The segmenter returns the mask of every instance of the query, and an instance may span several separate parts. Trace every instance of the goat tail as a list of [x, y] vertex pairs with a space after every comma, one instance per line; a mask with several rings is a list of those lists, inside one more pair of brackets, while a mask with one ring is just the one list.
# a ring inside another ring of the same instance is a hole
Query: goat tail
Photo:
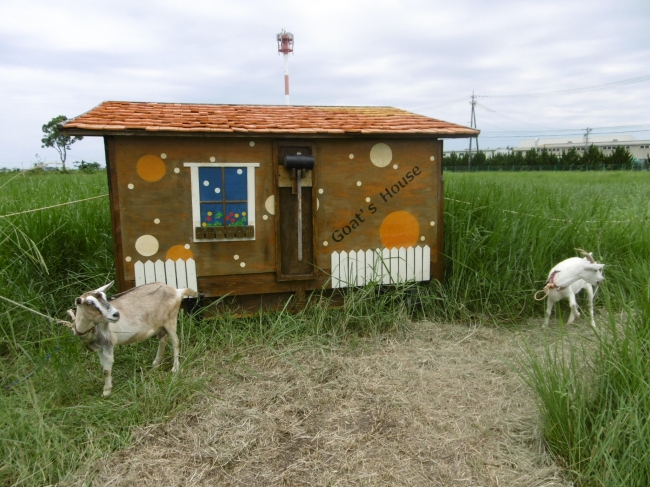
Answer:
[[189, 288], [185, 288], [183, 289], [177, 289], [177, 292], [181, 298], [181, 299], [185, 297], [195, 297], [193, 298], [199, 297], [199, 293]]

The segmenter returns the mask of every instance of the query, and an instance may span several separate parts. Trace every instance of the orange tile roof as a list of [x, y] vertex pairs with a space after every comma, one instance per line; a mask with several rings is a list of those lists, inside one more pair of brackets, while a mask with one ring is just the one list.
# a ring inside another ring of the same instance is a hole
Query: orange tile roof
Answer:
[[100, 135], [107, 132], [187, 132], [225, 134], [229, 133], [270, 134], [429, 134], [444, 137], [467, 137], [479, 134], [477, 130], [390, 107], [318, 106], [221, 105], [165, 103], [125, 102], [106, 101], [91, 110], [64, 123], [63, 130], [85, 135]]

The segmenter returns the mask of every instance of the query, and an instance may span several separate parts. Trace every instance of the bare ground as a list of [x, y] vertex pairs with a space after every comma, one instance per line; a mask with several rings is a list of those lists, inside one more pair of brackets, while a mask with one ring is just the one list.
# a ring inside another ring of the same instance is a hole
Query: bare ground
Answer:
[[298, 349], [277, 351], [266, 349], [248, 353], [238, 361], [225, 363], [216, 356], [206, 372], [213, 376], [208, 393], [190, 412], [183, 413], [171, 421], [137, 431], [135, 445], [104, 460], [78, 477], [78, 486], [94, 478], [93, 485], [186, 486], [203, 485], [246, 486], [259, 485], [368, 486], [383, 485], [426, 486], [570, 486], [546, 452], [538, 428], [538, 413], [531, 393], [508, 364], [521, 354], [524, 339], [536, 348], [552, 333], [533, 325], [516, 331], [425, 322], [412, 325], [412, 330], [398, 337], [359, 341], [356, 347], [325, 348], [309, 343]]

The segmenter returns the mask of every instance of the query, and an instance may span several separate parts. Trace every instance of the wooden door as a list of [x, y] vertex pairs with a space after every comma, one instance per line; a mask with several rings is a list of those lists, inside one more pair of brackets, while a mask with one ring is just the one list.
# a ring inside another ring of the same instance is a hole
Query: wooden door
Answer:
[[276, 209], [277, 241], [277, 273], [279, 281], [296, 280], [307, 280], [315, 278], [316, 272], [314, 257], [314, 246], [313, 183], [315, 168], [306, 172], [305, 177], [301, 178], [302, 208], [302, 260], [298, 259], [298, 199], [297, 182], [290, 172], [284, 168], [283, 163], [285, 155], [312, 155], [312, 147], [307, 145], [278, 145], [277, 150], [276, 165], [276, 177], [278, 203]]

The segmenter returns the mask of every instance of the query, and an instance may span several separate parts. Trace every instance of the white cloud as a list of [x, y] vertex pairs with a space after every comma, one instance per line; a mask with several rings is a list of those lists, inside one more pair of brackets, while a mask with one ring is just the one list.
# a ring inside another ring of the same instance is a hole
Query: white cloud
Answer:
[[[0, 119], [0, 166], [32, 159], [40, 149], [41, 125], [56, 115], [77, 116], [104, 100], [166, 101], [221, 103], [283, 103], [282, 61], [274, 37], [284, 27], [296, 36], [295, 53], [290, 60], [292, 103], [306, 104], [392, 105], [461, 124], [469, 124], [469, 97], [474, 89], [478, 95], [502, 95], [544, 92], [595, 85], [649, 74], [650, 38], [648, 0], [594, 0], [587, 5], [579, 0], [504, 1], [378, 0], [287, 1], [195, 0], [84, 2], [77, 0], [4, 0], [0, 28], [0, 105], [6, 115]], [[540, 130], [648, 123], [650, 81], [620, 88], [553, 97], [507, 98], [480, 98], [481, 102], [495, 112], [479, 109], [477, 119], [484, 134], [507, 130]], [[104, 160], [100, 139], [85, 140], [72, 147], [71, 158]], [[518, 140], [486, 138], [480, 146], [513, 145]], [[446, 146], [468, 143], [449, 141]], [[650, 133], [636, 135], [650, 138]]]

